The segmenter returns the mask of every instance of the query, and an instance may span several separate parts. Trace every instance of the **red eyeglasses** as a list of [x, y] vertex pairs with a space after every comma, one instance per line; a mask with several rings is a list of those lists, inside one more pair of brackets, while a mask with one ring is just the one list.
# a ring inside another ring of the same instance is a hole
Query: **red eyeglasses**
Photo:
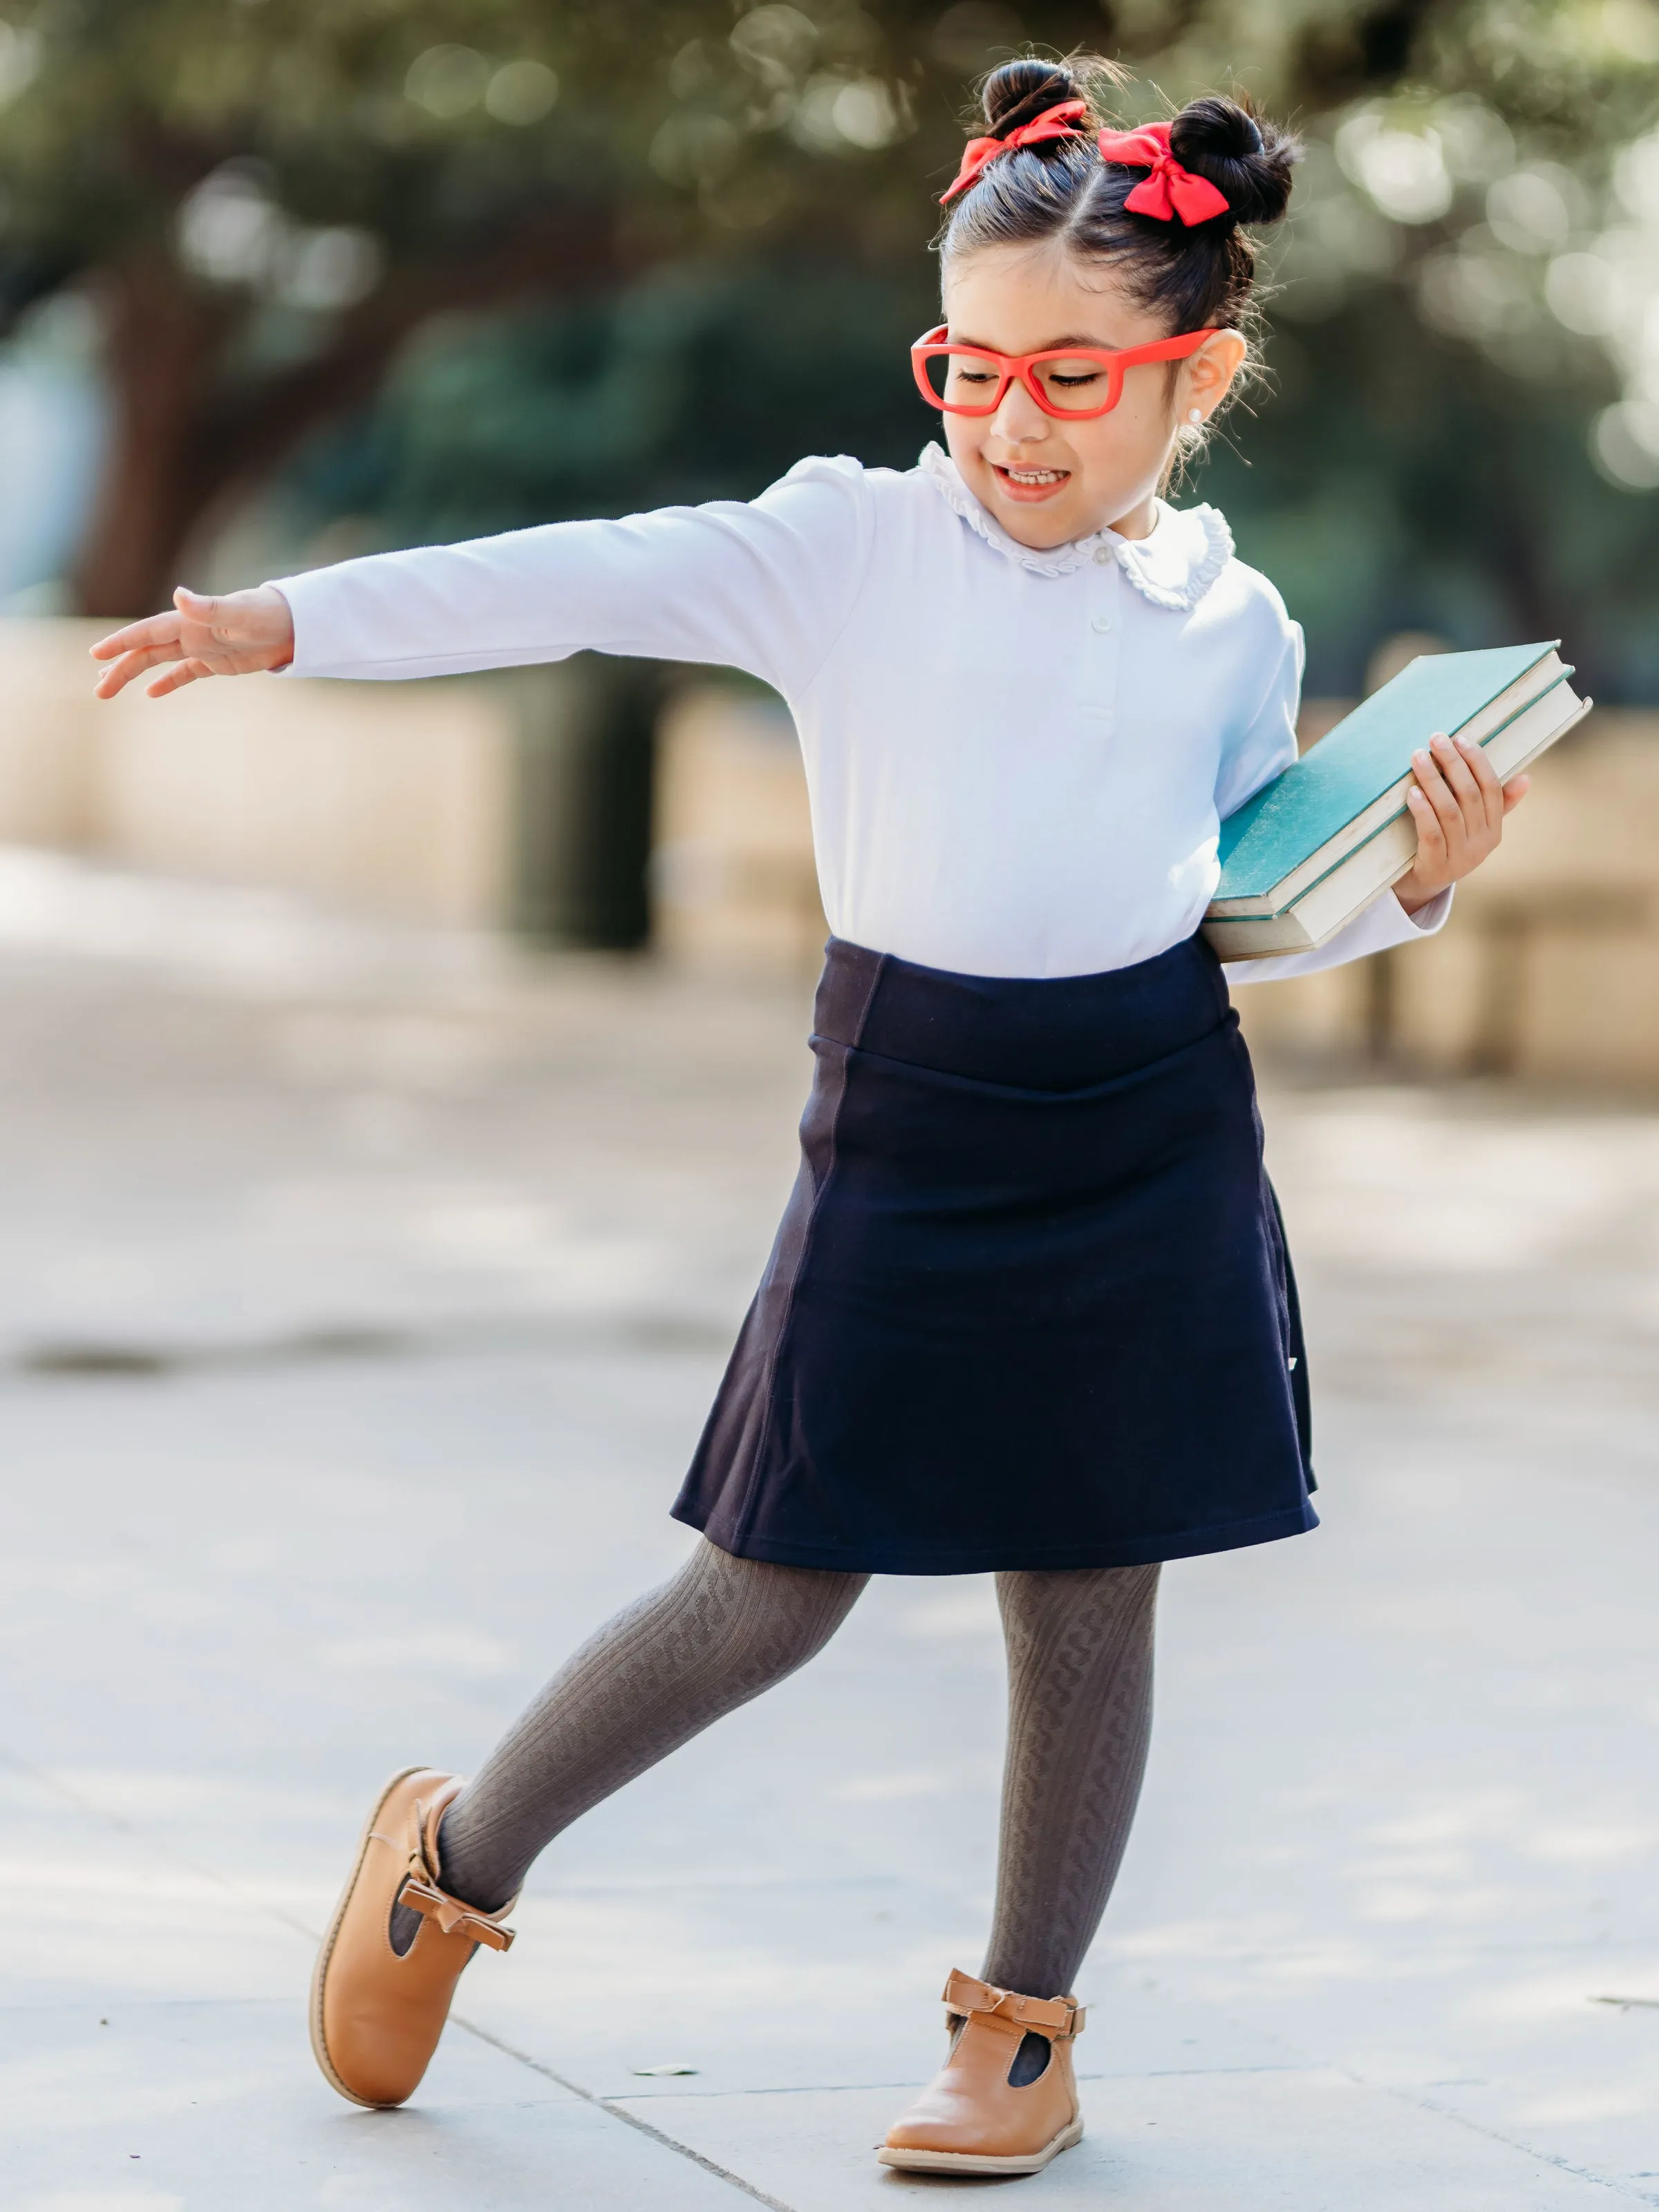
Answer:
[[1093, 419], [1113, 410], [1121, 397], [1124, 371], [1137, 364], [1187, 359], [1217, 331], [1207, 328], [1126, 349], [1086, 348], [1057, 349], [1015, 356], [947, 341], [948, 324], [928, 332], [910, 348], [914, 372], [921, 394], [936, 409], [972, 417], [994, 415], [1016, 377], [1042, 411], [1053, 416]]

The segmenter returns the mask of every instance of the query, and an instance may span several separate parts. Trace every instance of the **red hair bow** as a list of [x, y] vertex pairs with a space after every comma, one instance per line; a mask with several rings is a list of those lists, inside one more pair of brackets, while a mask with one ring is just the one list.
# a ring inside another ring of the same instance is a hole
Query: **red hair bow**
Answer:
[[1097, 142], [1102, 160], [1124, 166], [1147, 167], [1151, 173], [1126, 197], [1126, 210], [1165, 222], [1176, 218], [1188, 227], [1229, 212], [1229, 202], [1214, 184], [1188, 171], [1170, 151], [1170, 125], [1158, 122], [1132, 131], [1101, 131]]
[[1030, 122], [1016, 128], [1005, 137], [985, 137], [970, 140], [965, 148], [958, 173], [940, 198], [943, 205], [976, 180], [985, 167], [998, 157], [1016, 149], [1066, 137], [1079, 137], [1087, 135], [1076, 126], [1087, 116], [1086, 102], [1075, 98], [1045, 110]]

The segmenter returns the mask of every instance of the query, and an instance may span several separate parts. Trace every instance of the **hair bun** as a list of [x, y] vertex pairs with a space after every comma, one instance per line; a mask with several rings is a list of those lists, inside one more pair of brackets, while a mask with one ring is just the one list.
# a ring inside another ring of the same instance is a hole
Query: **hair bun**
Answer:
[[1245, 106], [1220, 95], [1207, 95], [1190, 102], [1170, 121], [1170, 150], [1186, 168], [1213, 183], [1225, 196], [1234, 221], [1249, 225], [1278, 222], [1285, 214], [1291, 187], [1293, 166], [1302, 154], [1297, 139], [1255, 117]]
[[1061, 102], [1086, 96], [1085, 88], [1068, 65], [1023, 58], [1001, 64], [987, 77], [981, 92], [981, 103], [988, 134], [1000, 138]]

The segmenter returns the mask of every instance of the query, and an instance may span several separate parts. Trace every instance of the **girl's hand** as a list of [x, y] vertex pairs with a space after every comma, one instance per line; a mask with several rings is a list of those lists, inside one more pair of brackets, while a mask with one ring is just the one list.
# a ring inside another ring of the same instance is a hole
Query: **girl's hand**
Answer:
[[200, 595], [181, 587], [174, 592], [174, 611], [133, 623], [100, 640], [91, 649], [94, 659], [112, 663], [96, 685], [96, 696], [108, 700], [152, 667], [174, 663], [146, 687], [149, 696], [158, 698], [204, 677], [271, 671], [288, 665], [294, 654], [294, 625], [288, 602], [276, 587], [267, 585], [215, 598]]
[[1393, 887], [1401, 906], [1410, 915], [1478, 866], [1499, 844], [1504, 816], [1524, 797], [1531, 780], [1523, 775], [1502, 786], [1481, 745], [1437, 733], [1429, 747], [1412, 756], [1417, 783], [1407, 789], [1407, 799], [1417, 827], [1419, 842], [1415, 864]]

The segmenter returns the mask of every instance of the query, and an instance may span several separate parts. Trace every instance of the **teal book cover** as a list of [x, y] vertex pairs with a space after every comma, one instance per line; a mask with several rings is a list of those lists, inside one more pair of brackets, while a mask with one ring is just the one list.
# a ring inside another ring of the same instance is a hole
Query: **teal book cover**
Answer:
[[1218, 854], [1222, 871], [1217, 899], [1263, 897], [1409, 771], [1412, 754], [1437, 731], [1455, 732], [1555, 649], [1554, 641], [1424, 657], [1415, 660], [1221, 825]]

